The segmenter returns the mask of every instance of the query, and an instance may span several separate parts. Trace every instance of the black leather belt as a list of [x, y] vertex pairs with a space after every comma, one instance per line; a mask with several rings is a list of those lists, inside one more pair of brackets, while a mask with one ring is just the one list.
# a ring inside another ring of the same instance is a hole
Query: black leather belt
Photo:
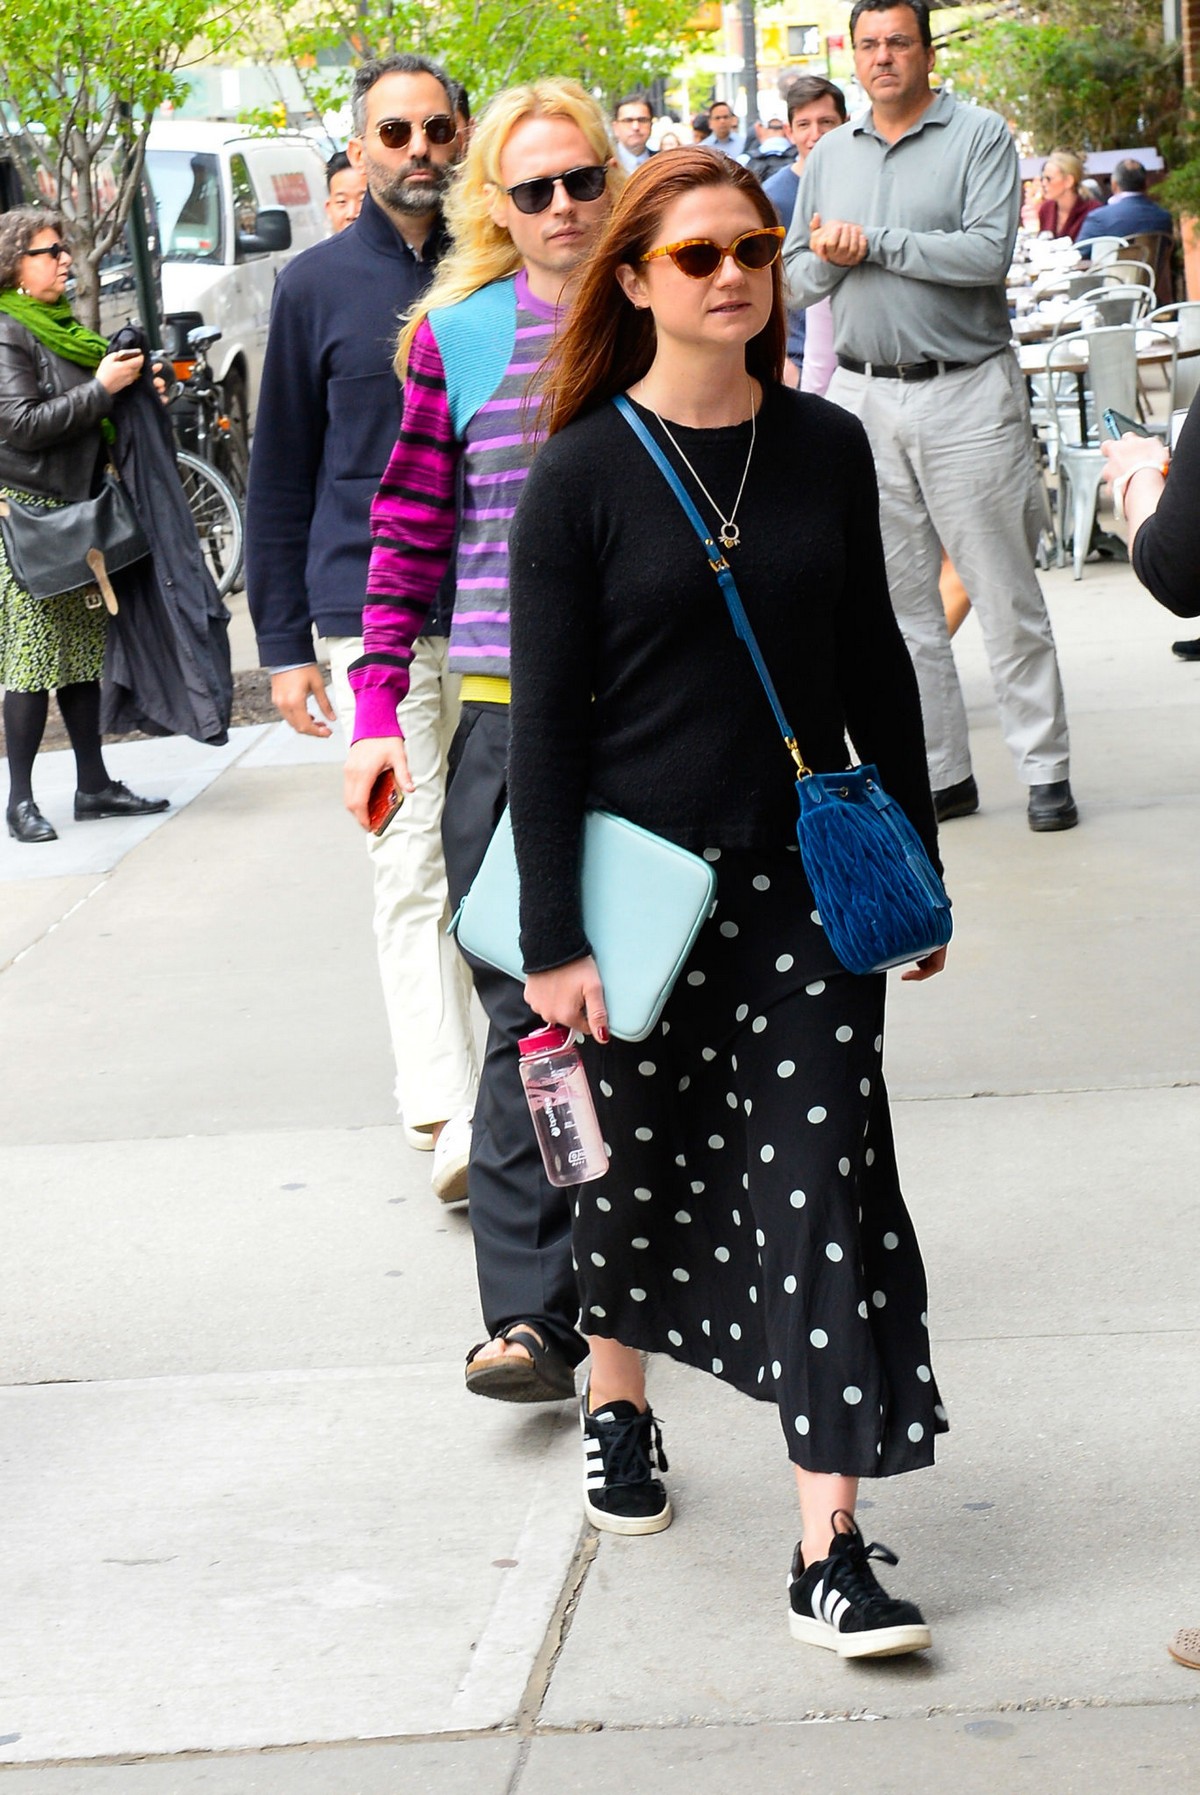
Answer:
[[876, 378], [894, 379], [911, 382], [927, 380], [941, 375], [959, 371], [972, 365], [961, 362], [939, 361], [927, 361], [893, 365], [887, 365], [869, 362], [864, 363], [839, 353], [837, 357], [838, 366], [852, 372]]

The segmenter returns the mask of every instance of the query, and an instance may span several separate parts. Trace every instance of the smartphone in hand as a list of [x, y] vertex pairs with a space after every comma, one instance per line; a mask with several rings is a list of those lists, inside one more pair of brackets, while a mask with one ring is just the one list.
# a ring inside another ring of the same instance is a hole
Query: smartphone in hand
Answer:
[[405, 796], [398, 787], [393, 769], [389, 767], [379, 774], [372, 786], [368, 801], [368, 827], [375, 836], [382, 836], [400, 810]]
[[1126, 433], [1131, 433], [1144, 437], [1150, 437], [1153, 433], [1136, 420], [1121, 412], [1108, 407], [1103, 414], [1103, 422], [1110, 435], [1115, 439]]

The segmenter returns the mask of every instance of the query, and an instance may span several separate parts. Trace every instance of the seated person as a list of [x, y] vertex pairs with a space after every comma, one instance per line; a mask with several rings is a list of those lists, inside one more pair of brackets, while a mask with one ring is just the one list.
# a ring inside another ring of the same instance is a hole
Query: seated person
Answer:
[[1096, 209], [1096, 202], [1085, 197], [1079, 190], [1084, 176], [1084, 167], [1079, 158], [1071, 152], [1057, 149], [1050, 153], [1044, 165], [1041, 177], [1043, 200], [1038, 210], [1038, 229], [1055, 237], [1076, 241], [1085, 218]]
[[1173, 234], [1173, 221], [1170, 213], [1146, 195], [1147, 174], [1144, 166], [1133, 158], [1118, 162], [1112, 177], [1112, 195], [1106, 204], [1090, 212], [1083, 220], [1075, 240], [1082, 255], [1091, 256], [1086, 246], [1091, 239], [1104, 236], [1130, 237], [1152, 233]]

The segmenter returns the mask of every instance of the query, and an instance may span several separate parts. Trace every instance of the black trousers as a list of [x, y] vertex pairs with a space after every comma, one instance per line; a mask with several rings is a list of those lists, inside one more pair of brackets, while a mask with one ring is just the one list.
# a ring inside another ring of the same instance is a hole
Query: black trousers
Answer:
[[[515, 1321], [530, 1321], [574, 1366], [586, 1355], [586, 1345], [576, 1329], [580, 1306], [573, 1271], [568, 1193], [552, 1186], [546, 1179], [518, 1072], [519, 1039], [544, 1026], [525, 1003], [520, 983], [466, 954], [489, 1027], [474, 1118], [468, 1193], [483, 1316], [490, 1338]], [[451, 907], [456, 907], [473, 880], [506, 802], [508, 707], [502, 704], [467, 703], [450, 750], [443, 822], [443, 841]]]

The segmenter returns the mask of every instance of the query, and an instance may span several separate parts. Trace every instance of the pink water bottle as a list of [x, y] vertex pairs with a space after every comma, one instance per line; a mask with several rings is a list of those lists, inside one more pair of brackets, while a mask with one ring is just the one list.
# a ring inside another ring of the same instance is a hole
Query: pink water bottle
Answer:
[[553, 1186], [570, 1186], [597, 1179], [608, 1171], [608, 1158], [582, 1060], [570, 1029], [553, 1025], [521, 1040], [519, 1069], [547, 1176]]

